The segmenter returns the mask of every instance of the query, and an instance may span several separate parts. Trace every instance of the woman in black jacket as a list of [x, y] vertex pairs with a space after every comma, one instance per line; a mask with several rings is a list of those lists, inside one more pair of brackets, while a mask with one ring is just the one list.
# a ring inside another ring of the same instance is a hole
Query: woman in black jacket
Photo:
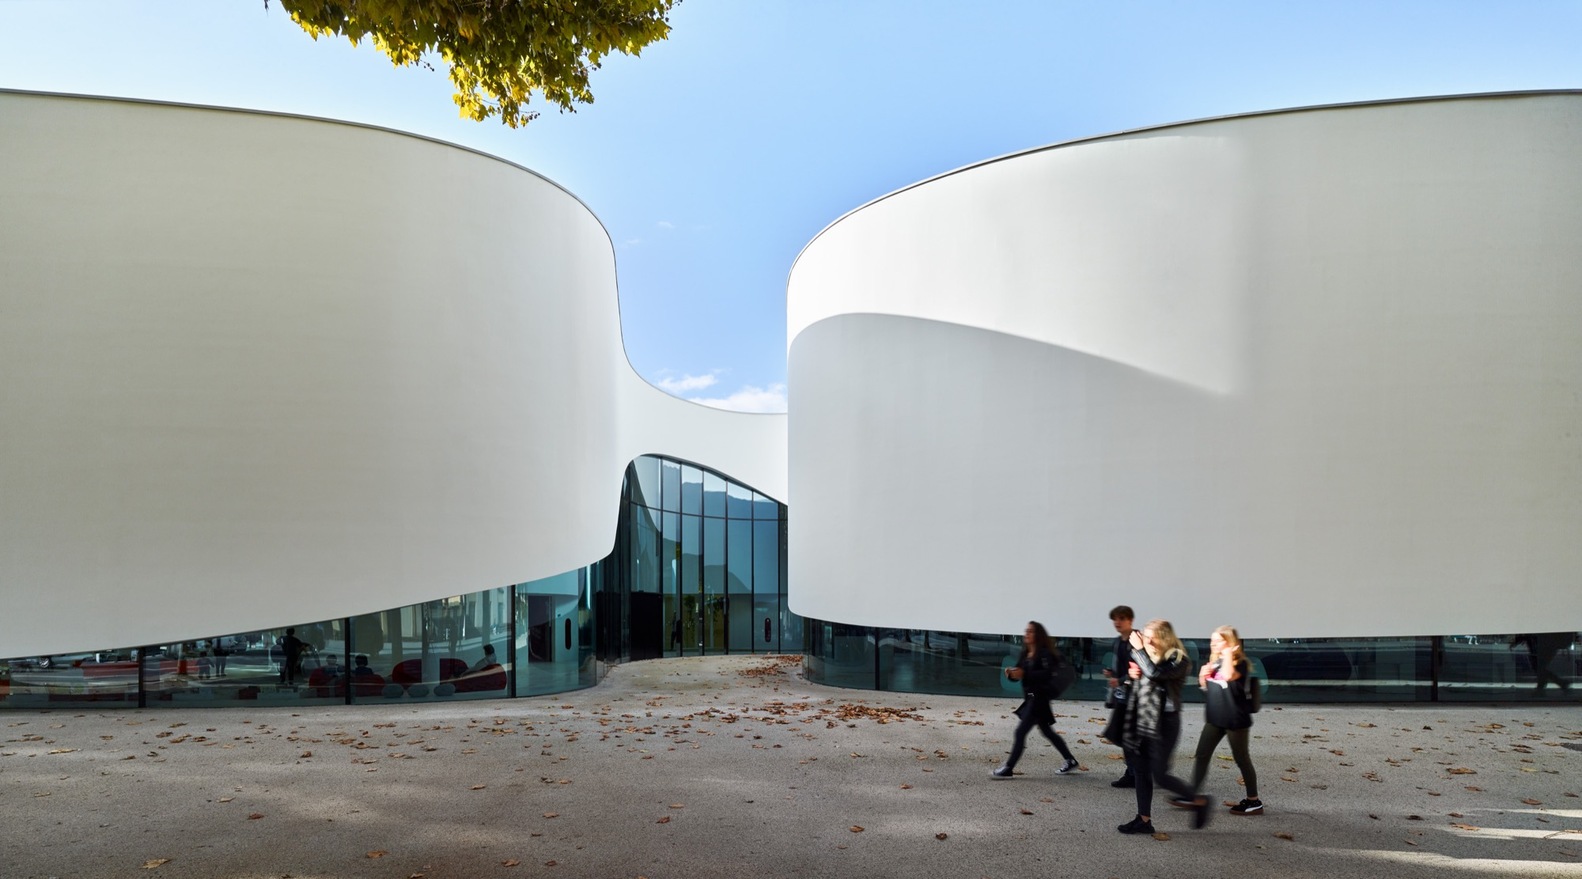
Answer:
[[1188, 657], [1170, 623], [1164, 620], [1153, 620], [1141, 632], [1134, 631], [1130, 637], [1131, 657], [1128, 673], [1133, 682], [1129, 697], [1123, 744], [1128, 762], [1135, 774], [1137, 815], [1131, 822], [1118, 826], [1120, 832], [1130, 834], [1152, 834], [1151, 803], [1154, 785], [1162, 786], [1189, 803], [1194, 811], [1194, 827], [1202, 828], [1208, 821], [1208, 801], [1183, 780], [1169, 774], [1170, 760], [1180, 732], [1181, 688], [1188, 671]]
[[1060, 735], [1053, 730], [1054, 717], [1050, 702], [1053, 695], [1053, 681], [1058, 663], [1056, 651], [1045, 627], [1040, 622], [1030, 621], [1024, 632], [1024, 645], [1017, 665], [1006, 669], [1007, 678], [1021, 682], [1025, 699], [1016, 712], [1020, 720], [1015, 732], [1013, 748], [1006, 763], [992, 772], [993, 777], [1003, 779], [1012, 777], [1014, 767], [1024, 752], [1027, 735], [1036, 726], [1055, 746], [1065, 761], [1057, 771], [1064, 775], [1078, 768], [1079, 764]]
[[[1242, 774], [1247, 796], [1229, 809], [1234, 815], [1260, 815], [1264, 809], [1258, 794], [1257, 776], [1248, 749], [1252, 719], [1250, 712], [1251, 694], [1248, 689], [1251, 672], [1238, 634], [1233, 627], [1223, 626], [1213, 632], [1210, 644], [1211, 658], [1199, 669], [1198, 682], [1205, 692], [1206, 720], [1197, 745], [1192, 786], [1199, 789], [1206, 776], [1213, 753], [1222, 739], [1228, 738], [1236, 764]], [[1178, 800], [1177, 805], [1190, 805]]]

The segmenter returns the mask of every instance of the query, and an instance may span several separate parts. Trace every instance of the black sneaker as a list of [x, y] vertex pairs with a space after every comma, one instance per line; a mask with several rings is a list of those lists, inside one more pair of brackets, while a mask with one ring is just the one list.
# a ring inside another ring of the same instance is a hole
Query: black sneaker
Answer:
[[1150, 821], [1144, 821], [1139, 815], [1129, 822], [1118, 826], [1118, 832], [1125, 834], [1147, 834], [1151, 835], [1154, 832]]
[[1263, 810], [1263, 805], [1259, 799], [1253, 798], [1245, 798], [1235, 805], [1230, 807], [1229, 811], [1233, 814], [1246, 816], [1262, 814]]
[[1128, 774], [1110, 783], [1113, 788], [1132, 788], [1136, 787], [1135, 778], [1132, 774]]
[[1065, 760], [1061, 767], [1056, 771], [1060, 774], [1068, 774], [1075, 771], [1079, 768], [1079, 763], [1075, 758]]
[[1008, 779], [1013, 777], [1013, 771], [1011, 767], [1007, 766], [1001, 766], [992, 771], [991, 776], [997, 779]]
[[1171, 806], [1181, 809], [1193, 809], [1197, 807], [1198, 803], [1198, 799], [1178, 796], [1173, 796], [1168, 801]]

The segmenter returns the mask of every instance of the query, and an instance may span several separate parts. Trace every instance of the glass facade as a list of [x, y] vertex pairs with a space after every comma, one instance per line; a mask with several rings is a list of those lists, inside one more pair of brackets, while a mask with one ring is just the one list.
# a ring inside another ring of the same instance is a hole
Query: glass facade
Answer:
[[624, 481], [616, 551], [598, 563], [544, 579], [461, 594], [348, 618], [309, 621], [278, 629], [211, 635], [174, 643], [130, 646], [93, 652], [0, 660], [0, 708], [267, 705], [301, 706], [504, 698], [575, 690], [597, 683], [599, 657], [610, 663], [661, 655], [668, 634], [680, 633], [668, 655], [795, 650], [801, 647], [802, 622], [785, 608], [785, 507], [719, 474], [678, 461], [646, 456], [631, 462]]
[[[1369, 702], [1582, 701], [1582, 691], [1570, 685], [1582, 677], [1582, 641], [1575, 632], [1522, 635], [1470, 635], [1343, 639], [1248, 639], [1243, 644], [1269, 703]], [[836, 686], [893, 691], [977, 695], [1020, 695], [1019, 684], [1006, 680], [1002, 671], [1020, 652], [1020, 636], [870, 628], [808, 619], [804, 665], [811, 680]], [[1078, 669], [1078, 678], [1063, 699], [1101, 701], [1106, 690], [1102, 670], [1112, 663], [1113, 638], [1056, 638], [1060, 650]], [[1208, 653], [1208, 639], [1184, 640], [1194, 669]], [[1201, 700], [1195, 686], [1183, 690], [1187, 701]]]
[[[787, 507], [713, 471], [680, 461], [645, 455], [630, 464], [625, 475], [614, 552], [600, 563], [539, 580], [466, 593], [349, 618], [308, 621], [284, 628], [209, 635], [185, 641], [0, 661], [0, 707], [170, 707], [246, 704], [320, 705], [499, 698], [561, 692], [595, 685], [601, 660], [612, 663], [665, 656], [802, 652], [809, 680], [836, 686], [904, 692], [1015, 696], [1020, 690], [1001, 673], [1019, 652], [1019, 636], [924, 630], [881, 629], [802, 619], [787, 608]], [[1575, 632], [1524, 634], [1468, 634], [1392, 638], [1252, 639], [1244, 645], [1269, 702], [1582, 701], [1572, 682], [1582, 677], [1582, 646]], [[1079, 678], [1063, 698], [1099, 701], [1114, 639], [1058, 638], [1061, 651], [1078, 667]], [[1184, 641], [1194, 665], [1207, 653], [1207, 639]]]
[[669, 656], [797, 652], [802, 648], [802, 622], [786, 608], [785, 506], [717, 473], [685, 463], [646, 457], [634, 461], [627, 471], [623, 502], [626, 507], [612, 564], [633, 575], [612, 585], [614, 593], [606, 599], [624, 619], [624, 639], [600, 641], [599, 657], [614, 662]]

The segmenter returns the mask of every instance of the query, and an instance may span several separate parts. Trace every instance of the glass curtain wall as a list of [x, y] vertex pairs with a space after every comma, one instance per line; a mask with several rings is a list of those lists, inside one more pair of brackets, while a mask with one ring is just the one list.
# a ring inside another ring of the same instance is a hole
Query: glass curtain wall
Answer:
[[[665, 656], [795, 652], [801, 650], [802, 621], [787, 609], [785, 598], [785, 506], [717, 473], [687, 463], [648, 455], [629, 466], [623, 496], [626, 528], [617, 538], [616, 564], [632, 573], [627, 582], [614, 584], [627, 625], [628, 641], [618, 653], [611, 645], [601, 648], [610, 662]], [[601, 609], [611, 602], [600, 596]]]
[[[1243, 645], [1267, 701], [1277, 703], [1369, 702], [1582, 701], [1582, 690], [1571, 686], [1582, 676], [1582, 641], [1575, 632], [1556, 633], [1436, 636], [1391, 638], [1247, 639]], [[810, 680], [837, 686], [894, 691], [972, 695], [1019, 695], [1019, 686], [1004, 679], [1003, 669], [1014, 662], [1020, 651], [1020, 636], [874, 628], [808, 620], [805, 666]], [[1063, 699], [1101, 701], [1105, 688], [1102, 670], [1112, 664], [1113, 638], [1056, 638], [1060, 650], [1077, 668], [1078, 678]], [[1183, 640], [1194, 669], [1208, 654], [1208, 639]], [[1201, 693], [1190, 684], [1182, 693], [1186, 701], [1201, 701]]]

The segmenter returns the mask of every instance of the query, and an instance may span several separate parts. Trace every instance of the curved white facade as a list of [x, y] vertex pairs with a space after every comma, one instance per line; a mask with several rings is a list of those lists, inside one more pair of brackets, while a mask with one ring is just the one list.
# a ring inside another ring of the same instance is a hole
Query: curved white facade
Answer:
[[613, 545], [623, 468], [646, 452], [700, 461], [779, 499], [786, 496], [785, 417], [722, 412], [671, 398], [630, 370], [621, 344], [613, 250], [601, 224], [574, 196], [524, 169], [465, 149], [389, 131], [297, 117], [96, 99], [0, 92], [0, 500], [0, 655], [16, 656], [165, 641], [367, 612], [556, 574], [602, 559]]
[[1546, 93], [1344, 106], [1214, 120], [1105, 137], [1000, 159], [925, 182], [858, 209], [823, 232], [801, 255], [789, 279], [792, 519], [789, 541], [792, 610], [807, 617], [884, 627], [1011, 633], [1031, 616], [1061, 633], [1107, 632], [1106, 611], [1120, 602], [1196, 636], [1229, 622], [1251, 637], [1549, 631], [1582, 627], [1582, 277], [1582, 94]]

